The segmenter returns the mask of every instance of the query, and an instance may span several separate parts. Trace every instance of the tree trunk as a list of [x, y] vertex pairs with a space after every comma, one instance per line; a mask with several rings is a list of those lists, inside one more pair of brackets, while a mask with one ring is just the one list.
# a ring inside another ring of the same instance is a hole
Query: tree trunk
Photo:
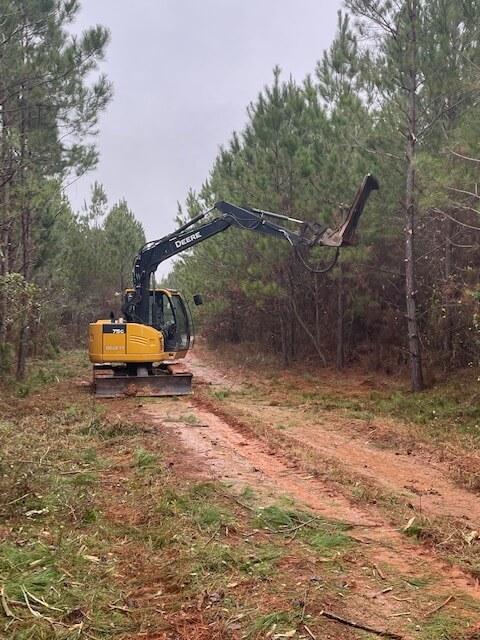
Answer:
[[445, 327], [443, 339], [443, 350], [446, 357], [446, 365], [452, 353], [453, 338], [451, 309], [450, 306], [450, 288], [452, 272], [452, 247], [451, 243], [452, 227], [452, 221], [446, 218], [445, 255], [444, 275], [445, 279], [445, 290], [443, 298], [443, 303], [445, 319]]
[[416, 140], [417, 126], [416, 122], [417, 112], [417, 0], [409, 0], [408, 5], [410, 25], [410, 61], [408, 99], [408, 124], [406, 150], [407, 167], [406, 172], [405, 217], [405, 266], [406, 306], [408, 337], [411, 373], [411, 386], [413, 391], [418, 391], [424, 388], [421, 351], [416, 303], [416, 288], [414, 246], [416, 201], [415, 196], [415, 185]]
[[[3, 211], [0, 217], [2, 228], [1, 232], [0, 251], [0, 276], [5, 276], [9, 270], [9, 255], [10, 251], [9, 242], [10, 236], [9, 213], [10, 208], [9, 203], [10, 185], [7, 183], [4, 187], [2, 207]], [[7, 330], [6, 319], [8, 302], [6, 296], [0, 292], [0, 349], [2, 350], [6, 347], [7, 335]]]
[[[10, 185], [8, 181], [4, 186], [1, 201], [0, 228], [1, 232], [0, 245], [0, 276], [5, 276], [9, 271], [10, 266], [9, 262], [10, 254]], [[9, 125], [6, 110], [6, 104], [1, 104], [2, 128], [1, 157], [2, 163], [2, 173], [6, 173], [10, 168], [10, 147], [8, 137]], [[8, 306], [8, 301], [5, 295], [0, 294], [0, 350], [4, 352], [7, 341], [7, 331], [6, 318]], [[2, 85], [2, 95], [4, 89]]]
[[336, 338], [336, 367], [339, 371], [344, 368], [344, 292], [343, 269], [341, 263], [338, 270], [337, 289], [337, 315]]
[[327, 364], [326, 359], [321, 349], [319, 344], [310, 330], [308, 326], [299, 313], [293, 295], [290, 299], [291, 304], [291, 308], [295, 317], [299, 324], [302, 328], [311, 341], [313, 346], [319, 357], [324, 367]]
[[285, 309], [281, 309], [277, 316], [280, 320], [281, 347], [282, 351], [282, 357], [283, 365], [287, 368], [290, 364], [290, 350], [288, 342], [287, 329], [287, 324], [285, 318]]
[[[26, 361], [28, 352], [29, 326], [30, 321], [29, 314], [25, 313], [22, 318], [20, 328], [17, 345], [17, 357], [16, 380], [24, 380], [26, 371]], [[30, 277], [31, 251], [31, 216], [28, 210], [22, 211], [21, 221], [22, 235], [21, 239], [22, 243], [22, 262], [23, 260], [22, 270], [25, 280], [29, 281]]]
[[318, 281], [319, 276], [316, 272], [313, 276], [314, 280], [314, 294], [315, 316], [315, 333], [316, 341], [319, 345], [321, 339], [320, 316], [320, 303]]

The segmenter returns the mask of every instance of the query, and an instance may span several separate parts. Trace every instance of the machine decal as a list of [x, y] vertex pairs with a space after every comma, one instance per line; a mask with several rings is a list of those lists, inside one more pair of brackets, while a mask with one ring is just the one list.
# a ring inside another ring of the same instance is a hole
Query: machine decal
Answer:
[[198, 232], [184, 238], [176, 241], [175, 240], [175, 244], [177, 248], [179, 248], [183, 246], [201, 238], [201, 234], [202, 233]]
[[104, 324], [103, 327], [103, 333], [114, 334], [125, 334], [126, 332], [126, 325], [110, 324]]

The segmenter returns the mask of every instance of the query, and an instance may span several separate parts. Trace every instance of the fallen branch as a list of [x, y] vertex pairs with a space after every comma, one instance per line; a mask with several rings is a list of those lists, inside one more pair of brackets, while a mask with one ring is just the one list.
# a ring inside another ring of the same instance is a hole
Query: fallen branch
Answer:
[[410, 598], [406, 597], [405, 598], [399, 597], [392, 595], [392, 598], [397, 601], [402, 602], [412, 602], [414, 601]]
[[215, 530], [213, 533], [204, 544], [203, 547], [204, 548], [215, 538], [220, 531], [222, 526], [223, 525], [219, 525]]
[[51, 620], [45, 616], [44, 616], [39, 612], [33, 609], [29, 601], [26, 590], [23, 586], [21, 586], [21, 590], [24, 598], [25, 603], [29, 612], [30, 612], [33, 617], [45, 619], [49, 621]]
[[305, 630], [312, 640], [317, 640], [316, 636], [313, 633], [306, 624], [303, 624], [303, 626]]
[[386, 578], [385, 576], [377, 564], [373, 564], [374, 569], [376, 570], [379, 576], [382, 580], [386, 580]]
[[332, 612], [324, 610], [320, 612], [320, 615], [334, 621], [356, 629], [358, 629], [377, 635], [381, 637], [390, 638], [393, 640], [403, 640], [403, 636], [393, 632], [386, 630], [382, 630], [347, 619], [340, 616]]
[[380, 591], [377, 592], [372, 595], [372, 599], [374, 599], [381, 595], [391, 592], [393, 589], [393, 587], [392, 586], [384, 588]]
[[256, 513], [256, 509], [247, 505], [241, 501], [233, 495], [217, 491], [218, 494], [224, 497], [232, 500], [237, 503], [237, 504], [243, 508], [252, 512]]
[[290, 539], [286, 542], [286, 544], [290, 544], [296, 537], [300, 529], [304, 527], [308, 526], [318, 518], [313, 517], [309, 520], [305, 521], [298, 525], [287, 530], [279, 531], [279, 533], [290, 533], [294, 532]]
[[57, 607], [50, 605], [42, 599], [37, 597], [30, 592], [24, 587], [23, 588], [29, 599], [33, 600], [33, 601], [42, 606], [50, 610], [57, 611], [63, 613], [63, 610]]
[[22, 500], [30, 495], [30, 493], [27, 493], [23, 495], [6, 503], [8, 505], [12, 505]]
[[454, 597], [454, 595], [449, 595], [441, 604], [425, 613], [425, 617], [428, 617], [432, 615], [440, 610], [452, 601]]
[[109, 604], [108, 607], [113, 610], [117, 610], [122, 612], [124, 613], [128, 613], [128, 614], [132, 612], [132, 610], [127, 607], [123, 607], [111, 604]]
[[2, 607], [6, 616], [12, 618], [17, 618], [16, 617], [11, 610], [8, 604], [3, 584], [0, 590], [0, 596]]

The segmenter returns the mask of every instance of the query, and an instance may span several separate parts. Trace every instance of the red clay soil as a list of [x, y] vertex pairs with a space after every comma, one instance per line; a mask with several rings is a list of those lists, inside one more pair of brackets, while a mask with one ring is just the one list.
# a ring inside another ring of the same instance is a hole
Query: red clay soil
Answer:
[[[165, 412], [162, 405], [150, 404], [142, 408], [148, 419], [171, 433], [173, 446], [172, 456], [175, 456], [175, 441], [182, 453], [184, 464], [191, 463], [198, 470], [202, 465], [207, 476], [239, 487], [250, 486], [258, 493], [265, 496], [287, 495], [322, 516], [352, 523], [354, 538], [365, 544], [362, 548], [373, 563], [385, 563], [393, 575], [400, 573], [415, 576], [423, 572], [435, 576], [435, 594], [467, 594], [476, 599], [480, 599], [480, 592], [478, 582], [460, 570], [440, 560], [425, 547], [410, 542], [376, 511], [370, 508], [351, 504], [341, 491], [334, 488], [331, 483], [325, 484], [317, 478], [303, 474], [278, 451], [253, 435], [240, 431], [235, 420], [226, 419], [205, 408], [200, 400], [181, 399], [181, 411], [197, 416], [195, 421], [165, 421]], [[382, 474], [388, 468], [388, 464], [382, 467]], [[428, 476], [416, 475], [415, 480]], [[201, 368], [201, 375], [205, 376], [205, 368]]]
[[[319, 458], [327, 462], [331, 460], [347, 469], [349, 473], [374, 481], [378, 486], [401, 495], [418, 510], [427, 515], [452, 517], [462, 520], [471, 530], [480, 530], [480, 496], [460, 487], [449, 477], [449, 464], [438, 462], [432, 455], [427, 459], [414, 451], [402, 452], [397, 449], [381, 448], [374, 446], [368, 433], [359, 433], [354, 421], [339, 413], [319, 410], [316, 416], [300, 415], [282, 437], [295, 446], [304, 446], [315, 450]], [[271, 427], [284, 421], [291, 420], [291, 413], [284, 407], [255, 404], [241, 407], [242, 414], [250, 421], [259, 422]], [[211, 378], [212, 367], [201, 364], [193, 353], [190, 359], [190, 366], [199, 381], [215, 385], [220, 378], [218, 374]]]

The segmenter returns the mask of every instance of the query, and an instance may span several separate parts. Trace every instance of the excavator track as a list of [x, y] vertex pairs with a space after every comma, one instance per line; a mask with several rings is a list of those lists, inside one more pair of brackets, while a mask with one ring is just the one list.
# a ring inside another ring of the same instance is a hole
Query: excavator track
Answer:
[[149, 371], [146, 367], [138, 367], [135, 375], [127, 367], [106, 365], [95, 365], [93, 369], [93, 386], [96, 397], [105, 398], [130, 397], [134, 396], [145, 397], [154, 397], [187, 395], [192, 393], [192, 373], [184, 369], [182, 365], [172, 364], [154, 368]]

